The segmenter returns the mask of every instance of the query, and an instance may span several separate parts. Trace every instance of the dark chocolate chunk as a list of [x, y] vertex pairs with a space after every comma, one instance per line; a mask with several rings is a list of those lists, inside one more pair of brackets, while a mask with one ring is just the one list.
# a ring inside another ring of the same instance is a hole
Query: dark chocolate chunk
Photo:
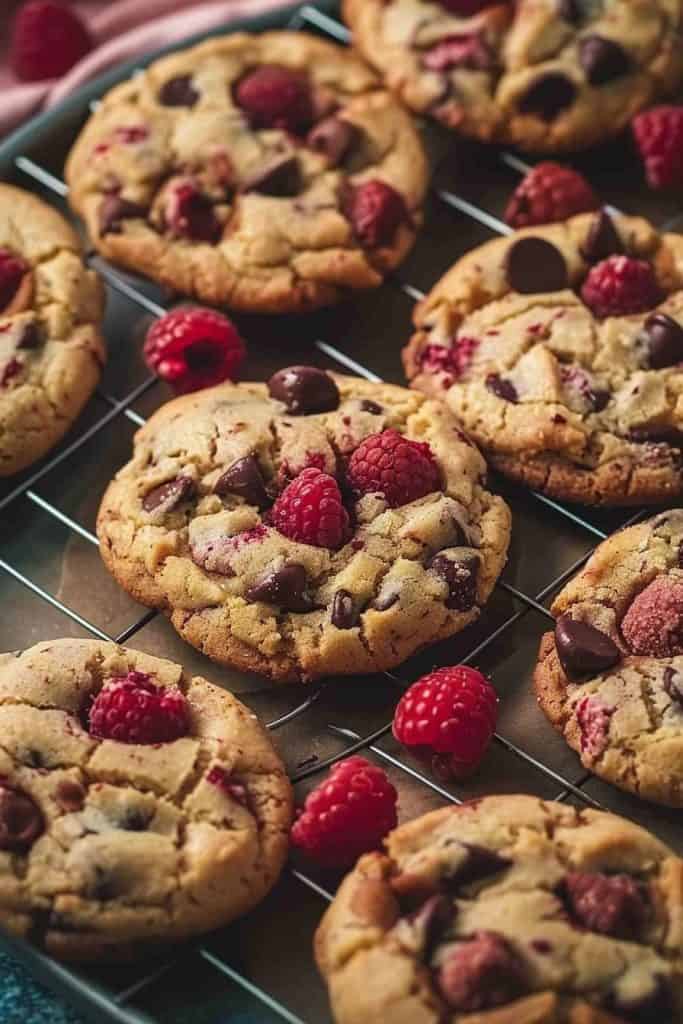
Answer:
[[291, 155], [277, 155], [273, 160], [266, 161], [260, 168], [249, 176], [243, 184], [243, 192], [257, 192], [261, 194], [277, 197], [288, 197], [297, 195], [301, 191], [302, 180], [299, 162], [297, 156]]
[[384, 410], [380, 404], [368, 399], [362, 399], [360, 403], [361, 411], [376, 415], [381, 415]]
[[409, 918], [410, 924], [416, 936], [418, 949], [424, 961], [430, 960], [431, 953], [453, 921], [456, 911], [453, 901], [443, 894], [435, 894], [427, 899]]
[[621, 656], [618, 647], [608, 636], [593, 626], [573, 619], [567, 615], [562, 615], [557, 621], [555, 629], [555, 639], [558, 656], [563, 669], [569, 679], [576, 680], [595, 675], [609, 668], [618, 662]]
[[554, 245], [541, 238], [528, 236], [520, 239], [511, 246], [507, 253], [506, 268], [508, 283], [513, 290], [523, 294], [543, 293], [557, 291], [567, 288], [569, 283], [567, 268], [563, 255]]
[[604, 260], [613, 255], [624, 254], [625, 248], [608, 212], [603, 208], [596, 215], [589, 230], [586, 240], [580, 250], [583, 257], [589, 264], [595, 264]]
[[295, 612], [306, 612], [312, 609], [313, 603], [305, 592], [307, 581], [306, 570], [301, 564], [291, 563], [283, 566], [279, 569], [266, 571], [247, 589], [246, 596], [249, 601], [262, 602], [277, 605], [283, 609]]
[[577, 24], [581, 21], [582, 13], [578, 0], [558, 0], [558, 13], [561, 18], [571, 24]]
[[147, 211], [142, 205], [129, 201], [116, 194], [110, 194], [105, 197], [99, 207], [98, 218], [100, 235], [121, 233], [123, 221], [130, 219], [146, 219]]
[[214, 486], [214, 492], [221, 496], [231, 493], [241, 496], [250, 504], [263, 508], [270, 504], [263, 477], [257, 460], [252, 454], [236, 461], [223, 473]]
[[463, 842], [462, 845], [467, 849], [467, 857], [448, 878], [449, 885], [458, 888], [472, 884], [499, 873], [510, 867], [512, 861], [485, 847]]
[[32, 350], [40, 346], [43, 340], [37, 322], [31, 321], [26, 323], [21, 327], [19, 336], [17, 340], [17, 349]]
[[518, 401], [518, 394], [516, 389], [512, 382], [496, 373], [492, 373], [487, 375], [485, 382], [487, 388], [500, 399], [514, 403]]
[[353, 597], [347, 590], [341, 589], [335, 593], [332, 604], [331, 621], [336, 628], [344, 630], [353, 628], [358, 624], [359, 616], [354, 603]]
[[181, 107], [193, 107], [197, 102], [199, 98], [199, 92], [194, 88], [192, 75], [183, 75], [168, 80], [162, 87], [159, 93], [158, 98], [160, 103], [166, 106]]
[[0, 782], [0, 850], [15, 852], [26, 852], [44, 830], [44, 819], [42, 813], [34, 801], [28, 794], [9, 785], [5, 782]]
[[163, 505], [163, 511], [168, 512], [177, 507], [180, 503], [193, 495], [195, 490], [195, 483], [189, 478], [181, 475], [173, 480], [158, 486], [149, 491], [143, 500], [144, 511], [150, 512], [160, 509]]
[[661, 369], [673, 366], [683, 362], [683, 329], [678, 322], [663, 313], [654, 313], [648, 317], [637, 340], [645, 346], [647, 353], [648, 366], [653, 369]]
[[332, 377], [322, 370], [308, 366], [296, 365], [284, 369], [274, 374], [268, 382], [269, 395], [285, 404], [288, 413], [295, 415], [311, 414], [332, 411], [339, 406], [340, 398], [338, 388]]
[[143, 812], [137, 808], [129, 808], [125, 810], [118, 823], [121, 829], [128, 831], [138, 832], [145, 831], [149, 825], [150, 815]]
[[631, 58], [621, 46], [612, 40], [599, 35], [588, 35], [579, 41], [579, 60], [591, 85], [603, 85], [628, 73], [632, 67]]
[[602, 389], [589, 389], [586, 395], [593, 412], [600, 412], [608, 405], [611, 398], [611, 394], [609, 391]]
[[668, 665], [664, 671], [664, 688], [666, 693], [675, 701], [683, 706], [683, 675]]
[[520, 113], [537, 115], [547, 122], [553, 121], [559, 113], [568, 108], [574, 101], [577, 91], [576, 86], [564, 75], [560, 73], [548, 73], [540, 77], [534, 82], [521, 99], [519, 103]]
[[63, 780], [58, 785], [56, 791], [56, 799], [59, 805], [65, 812], [70, 813], [81, 811], [85, 800], [86, 792], [83, 786], [75, 781]]
[[359, 130], [348, 121], [336, 116], [331, 116], [318, 123], [308, 134], [306, 142], [308, 147], [324, 155], [332, 167], [341, 164], [359, 138]]
[[444, 579], [448, 586], [449, 594], [446, 604], [446, 608], [463, 612], [470, 610], [476, 604], [477, 588], [477, 582], [480, 564], [477, 556], [468, 556], [458, 559], [452, 559], [442, 553], [435, 556], [430, 563], [429, 568]]

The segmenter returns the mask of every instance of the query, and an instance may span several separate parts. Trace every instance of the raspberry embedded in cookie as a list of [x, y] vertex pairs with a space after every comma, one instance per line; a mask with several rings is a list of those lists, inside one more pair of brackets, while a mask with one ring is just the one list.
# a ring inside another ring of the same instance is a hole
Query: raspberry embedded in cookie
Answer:
[[222, 226], [215, 213], [212, 200], [201, 192], [193, 181], [185, 180], [176, 184], [169, 190], [165, 200], [163, 216], [164, 224], [174, 236], [214, 244], [219, 241], [222, 231]]
[[218, 384], [226, 380], [234, 380], [246, 354], [245, 346], [232, 321], [215, 311], [201, 307], [180, 307], [157, 320], [149, 329], [144, 344], [144, 355], [150, 369], [173, 387], [177, 393], [187, 393]]
[[427, 345], [420, 354], [420, 368], [421, 372], [434, 374], [444, 372], [448, 374], [446, 386], [463, 376], [474, 358], [474, 354], [481, 343], [479, 339], [463, 336], [452, 340], [448, 346], [433, 344]]
[[349, 538], [349, 516], [343, 504], [338, 484], [332, 476], [312, 467], [303, 470], [286, 488], [276, 501], [271, 513], [272, 523], [283, 535], [300, 542], [334, 550], [339, 549]]
[[354, 233], [363, 246], [373, 248], [390, 243], [401, 224], [409, 221], [409, 215], [404, 198], [391, 186], [380, 180], [370, 180], [358, 186], [348, 186], [342, 198], [343, 211], [351, 223]]
[[490, 49], [481, 33], [477, 32], [450, 36], [438, 42], [425, 53], [422, 59], [423, 66], [429, 70], [436, 71], [444, 71], [456, 68], [467, 68], [473, 70], [487, 71], [495, 67], [496, 61], [495, 55]]
[[214, 765], [209, 771], [206, 776], [206, 781], [215, 786], [231, 798], [246, 808], [249, 808], [249, 794], [246, 786], [219, 765]]
[[10, 784], [9, 781], [0, 777], [0, 850], [16, 853], [25, 853], [45, 829], [44, 820], [41, 810], [32, 798], [25, 792]]
[[391, 429], [366, 438], [351, 455], [347, 471], [348, 481], [358, 494], [381, 493], [392, 508], [402, 506], [441, 489], [440, 473], [429, 444], [409, 440], [395, 430]]
[[185, 698], [179, 689], [157, 686], [146, 673], [131, 670], [126, 676], [113, 678], [106, 682], [94, 700], [88, 712], [88, 727], [91, 735], [98, 738], [133, 744], [154, 744], [170, 742], [187, 735], [190, 727], [189, 710]]
[[600, 758], [607, 747], [611, 719], [616, 709], [605, 704], [599, 698], [583, 697], [576, 707], [576, 720], [580, 730], [581, 738], [581, 751], [592, 760]]
[[520, 228], [559, 221], [579, 213], [597, 209], [599, 205], [598, 198], [590, 185], [583, 176], [571, 168], [549, 161], [538, 164], [528, 173], [513, 193], [505, 212], [505, 220], [513, 227]]
[[672, 657], [683, 653], [683, 581], [665, 576], [660, 576], [655, 579], [636, 596], [627, 611], [621, 623], [621, 632], [633, 654], [657, 657]]
[[507, 1004], [524, 991], [524, 967], [503, 935], [490, 931], [479, 931], [471, 938], [444, 949], [438, 975], [438, 981], [440, 992], [450, 1008], [460, 1012], [473, 1012]]
[[310, 87], [305, 74], [277, 65], [264, 65], [244, 75], [236, 85], [234, 95], [237, 103], [246, 113], [253, 127], [260, 129], [275, 128], [299, 134], [309, 126], [313, 118], [313, 106]]
[[632, 941], [639, 939], [647, 914], [646, 893], [644, 887], [630, 876], [625, 874], [609, 875], [598, 873], [570, 872], [563, 883], [563, 893], [572, 917], [588, 930]]
[[597, 317], [624, 316], [650, 310], [660, 302], [663, 296], [652, 267], [648, 262], [621, 255], [611, 257], [592, 267], [581, 289], [581, 298]]
[[7, 248], [1, 246], [0, 251], [0, 312], [6, 308], [14, 298], [21, 284], [23, 278], [29, 269], [28, 264], [20, 257]]

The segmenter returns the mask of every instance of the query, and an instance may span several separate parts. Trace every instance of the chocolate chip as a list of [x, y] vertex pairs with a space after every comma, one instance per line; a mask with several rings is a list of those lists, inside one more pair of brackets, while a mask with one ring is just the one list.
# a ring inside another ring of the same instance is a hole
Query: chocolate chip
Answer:
[[523, 294], [545, 293], [562, 290], [568, 287], [568, 276], [567, 267], [562, 253], [552, 244], [541, 238], [530, 236], [520, 239], [510, 247], [507, 254], [506, 265], [507, 280], [513, 290]]
[[105, 197], [100, 205], [98, 213], [99, 229], [101, 237], [107, 234], [116, 234], [121, 232], [123, 221], [130, 219], [145, 219], [148, 214], [146, 208], [136, 203], [127, 200], [116, 194], [112, 194]]
[[261, 167], [246, 179], [242, 186], [244, 192], [253, 192], [276, 197], [282, 197], [295, 196], [300, 192], [302, 184], [301, 172], [298, 157], [291, 155], [280, 155], [264, 163]]
[[150, 819], [150, 815], [143, 813], [139, 808], [128, 808], [122, 815], [118, 823], [121, 829], [128, 831], [141, 832], [147, 829]]
[[646, 346], [649, 367], [653, 369], [661, 369], [673, 366], [683, 362], [683, 328], [675, 320], [663, 313], [655, 313], [649, 316], [637, 340]]
[[233, 493], [245, 498], [247, 502], [260, 508], [265, 508], [270, 504], [263, 477], [257, 460], [252, 454], [236, 461], [223, 473], [214, 486], [214, 492], [220, 496]]
[[510, 859], [501, 856], [496, 852], [480, 845], [462, 842], [467, 851], [467, 857], [456, 869], [454, 873], [448, 876], [449, 885], [457, 888], [469, 885], [506, 870], [512, 863]]
[[561, 18], [571, 24], [575, 24], [579, 23], [582, 17], [582, 13], [579, 5], [578, 0], [558, 0], [558, 13]]
[[576, 86], [565, 76], [559, 73], [548, 73], [537, 79], [520, 100], [519, 109], [521, 113], [537, 115], [547, 122], [553, 121], [561, 111], [569, 107], [573, 102], [576, 96]]
[[43, 340], [37, 323], [33, 322], [27, 322], [22, 326], [16, 343], [18, 349], [29, 350], [33, 350], [40, 346]]
[[277, 605], [283, 609], [295, 612], [306, 612], [311, 610], [313, 606], [312, 601], [305, 592], [307, 580], [305, 567], [297, 563], [287, 564], [276, 570], [270, 570], [260, 575], [246, 592], [246, 596], [249, 601], [260, 602]]
[[567, 615], [562, 615], [557, 621], [555, 629], [555, 639], [558, 656], [563, 669], [568, 678], [574, 680], [593, 676], [609, 668], [620, 660], [620, 651], [614, 642], [605, 634], [593, 626], [573, 619]]
[[338, 388], [332, 377], [324, 371], [308, 366], [296, 365], [284, 369], [274, 374], [268, 382], [269, 394], [275, 399], [284, 403], [289, 414], [298, 415], [327, 412], [338, 408], [340, 400]]
[[664, 670], [664, 688], [666, 693], [676, 702], [683, 705], [683, 676], [674, 669], [669, 666]]
[[430, 563], [429, 568], [445, 580], [448, 586], [449, 594], [445, 605], [449, 609], [464, 612], [470, 610], [476, 603], [479, 560], [476, 556], [468, 556], [452, 559], [442, 553], [436, 555]]
[[63, 780], [58, 785], [56, 789], [56, 800], [63, 811], [70, 813], [81, 811], [85, 800], [86, 792], [83, 786], [75, 781]]
[[631, 70], [632, 64], [630, 57], [622, 47], [612, 40], [598, 35], [589, 35], [579, 41], [579, 60], [591, 85], [602, 85], [626, 74]]
[[585, 241], [580, 250], [582, 257], [590, 264], [595, 264], [604, 260], [613, 255], [624, 254], [625, 248], [610, 216], [605, 209], [601, 209], [596, 215], [592, 223]]
[[554, 947], [548, 940], [539, 938], [537, 939], [532, 939], [529, 944], [532, 949], [537, 953], [543, 955], [548, 955], [552, 952]]
[[333, 625], [337, 628], [343, 630], [351, 629], [358, 624], [359, 616], [355, 608], [353, 597], [348, 591], [341, 589], [335, 593], [332, 604], [331, 620]]
[[44, 831], [44, 821], [42, 813], [31, 797], [21, 791], [1, 781], [0, 786], [0, 849], [15, 852], [25, 852]]
[[421, 955], [423, 960], [428, 961], [434, 948], [453, 921], [456, 912], [452, 901], [443, 894], [435, 894], [427, 899], [423, 905], [412, 914], [409, 920], [416, 937], [418, 951]]
[[193, 107], [197, 102], [199, 98], [199, 92], [194, 88], [192, 75], [183, 75], [168, 80], [162, 87], [159, 93], [158, 98], [160, 103], [166, 106], [181, 107]]
[[384, 411], [382, 406], [372, 400], [364, 399], [360, 403], [361, 411], [376, 415], [381, 415]]
[[168, 512], [174, 509], [183, 501], [191, 497], [195, 490], [195, 483], [189, 478], [181, 475], [173, 480], [158, 486], [149, 491], [143, 500], [144, 511], [150, 512], [160, 509], [163, 505], [163, 511]]
[[605, 409], [609, 402], [612, 394], [609, 391], [601, 389], [589, 389], [586, 396], [593, 412], [599, 412]]
[[331, 166], [337, 166], [341, 164], [351, 149], [358, 140], [360, 134], [356, 126], [344, 119], [333, 116], [322, 121], [309, 132], [306, 142], [308, 147], [320, 153], [326, 157]]
[[514, 403], [518, 402], [518, 394], [516, 389], [512, 382], [495, 373], [487, 374], [485, 381], [487, 389], [501, 399], [507, 401]]

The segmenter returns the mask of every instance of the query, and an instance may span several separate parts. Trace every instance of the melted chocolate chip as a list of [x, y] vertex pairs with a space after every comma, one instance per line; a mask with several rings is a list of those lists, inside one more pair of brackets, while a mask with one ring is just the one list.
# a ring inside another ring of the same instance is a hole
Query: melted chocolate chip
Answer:
[[128, 808], [121, 817], [118, 823], [121, 829], [128, 831], [141, 832], [147, 829], [150, 819], [149, 815], [136, 808]]
[[664, 670], [664, 688], [666, 693], [675, 701], [683, 706], [683, 676], [674, 669], [669, 666]]
[[565, 75], [558, 73], [548, 73], [537, 79], [519, 101], [519, 109], [521, 113], [537, 115], [547, 122], [553, 121], [561, 112], [572, 104], [576, 96], [576, 86]]
[[648, 366], [653, 369], [661, 369], [673, 366], [683, 362], [683, 328], [675, 320], [663, 313], [654, 313], [648, 317], [643, 328], [638, 337], [638, 341], [646, 346]]
[[0, 849], [15, 852], [25, 852], [44, 831], [44, 821], [42, 813], [31, 797], [27, 794], [2, 782], [0, 786]]
[[277, 605], [283, 609], [295, 612], [306, 612], [311, 610], [313, 606], [312, 602], [305, 591], [307, 581], [306, 570], [300, 563], [290, 563], [276, 570], [269, 570], [256, 579], [246, 592], [247, 600]]
[[572, 619], [567, 615], [562, 615], [557, 621], [555, 631], [555, 639], [558, 656], [563, 669], [569, 679], [576, 680], [593, 676], [609, 668], [620, 660], [620, 650], [607, 635], [587, 623]]
[[451, 900], [443, 894], [435, 894], [427, 899], [425, 903], [411, 915], [410, 922], [417, 935], [419, 947], [423, 960], [428, 961], [434, 948], [453, 921], [455, 909]]
[[267, 162], [255, 172], [243, 183], [243, 192], [253, 192], [276, 197], [296, 196], [301, 190], [302, 180], [299, 162], [296, 156], [290, 155], [280, 155]]
[[503, 400], [515, 403], [518, 401], [518, 393], [512, 382], [502, 377], [498, 374], [494, 373], [487, 375], [485, 382], [487, 389]]
[[561, 18], [571, 24], [577, 24], [581, 21], [582, 15], [578, 0], [558, 0], [558, 13]]
[[192, 75], [183, 75], [168, 80], [162, 87], [159, 93], [158, 98], [160, 103], [166, 106], [181, 107], [193, 107], [197, 102], [199, 98], [199, 92], [194, 88]]
[[563, 255], [554, 245], [541, 238], [529, 236], [520, 239], [510, 247], [507, 254], [506, 267], [508, 283], [513, 290], [523, 294], [543, 293], [557, 291], [567, 288], [569, 282], [567, 268]]
[[166, 512], [173, 510], [183, 501], [189, 498], [195, 493], [195, 483], [188, 477], [180, 476], [175, 479], [156, 487], [149, 491], [143, 500], [144, 511], [151, 512], [161, 508]]
[[127, 200], [118, 195], [112, 194], [105, 197], [100, 205], [98, 213], [99, 230], [101, 236], [108, 234], [116, 234], [121, 232], [123, 220], [144, 218], [148, 215], [146, 208], [136, 203]]
[[268, 382], [269, 394], [275, 399], [284, 403], [289, 414], [297, 415], [320, 413], [334, 410], [339, 407], [340, 397], [336, 383], [327, 373], [314, 367], [298, 365], [283, 369], [272, 376]]
[[40, 330], [38, 326], [35, 322], [28, 322], [22, 326], [16, 345], [18, 349], [31, 350], [38, 348], [43, 341]]
[[308, 135], [306, 142], [309, 148], [313, 149], [326, 157], [331, 166], [339, 166], [358, 140], [360, 134], [358, 129], [348, 121], [339, 117], [333, 116], [327, 118], [314, 127]]
[[85, 800], [86, 792], [83, 786], [76, 782], [68, 780], [63, 780], [58, 785], [56, 791], [56, 799], [60, 807], [66, 812], [71, 813], [81, 811]]
[[376, 415], [381, 415], [384, 411], [382, 406], [372, 400], [366, 399], [361, 399], [360, 406], [361, 411]]
[[625, 248], [610, 216], [605, 209], [601, 209], [593, 220], [585, 241], [580, 251], [584, 259], [590, 264], [595, 264], [604, 260], [613, 255], [624, 254]]
[[462, 842], [467, 851], [467, 857], [448, 878], [449, 885], [459, 888], [477, 882], [506, 870], [513, 863], [507, 858], [503, 857], [494, 851], [478, 845]]
[[611, 398], [611, 394], [609, 391], [601, 389], [589, 389], [586, 396], [593, 412], [599, 412], [605, 409]]
[[353, 628], [358, 624], [359, 616], [355, 608], [353, 597], [348, 591], [341, 589], [335, 593], [332, 604], [331, 621], [336, 628], [344, 630]]
[[591, 85], [602, 85], [626, 74], [632, 69], [632, 63], [630, 57], [622, 47], [612, 40], [598, 35], [589, 35], [580, 40], [579, 47], [579, 60]]
[[233, 493], [245, 498], [247, 502], [260, 508], [266, 508], [270, 502], [266, 491], [263, 477], [257, 460], [252, 454], [236, 461], [223, 473], [214, 486], [214, 492], [220, 496]]
[[450, 609], [463, 612], [468, 611], [476, 604], [477, 582], [480, 564], [477, 556], [468, 556], [458, 559], [452, 559], [444, 554], [437, 554], [430, 563], [429, 568], [444, 579], [448, 586], [449, 595], [445, 606]]

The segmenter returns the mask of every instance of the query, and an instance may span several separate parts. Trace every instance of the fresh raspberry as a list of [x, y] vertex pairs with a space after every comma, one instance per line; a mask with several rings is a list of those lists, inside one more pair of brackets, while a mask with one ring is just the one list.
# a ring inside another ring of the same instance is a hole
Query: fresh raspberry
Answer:
[[463, 336], [454, 340], [447, 346], [433, 344], [427, 345], [420, 355], [420, 366], [421, 372], [434, 374], [444, 372], [449, 373], [449, 383], [460, 378], [466, 372], [472, 361], [475, 353], [480, 344], [479, 339]]
[[442, 5], [451, 13], [461, 17], [469, 17], [479, 13], [486, 8], [500, 3], [502, 0], [441, 0]]
[[451, 1009], [462, 1012], [477, 1011], [492, 1008], [510, 1002], [524, 990], [524, 967], [505, 937], [497, 932], [481, 931], [463, 941], [454, 944], [444, 958], [438, 973], [438, 984], [442, 995]]
[[525, 177], [512, 195], [505, 213], [505, 219], [512, 227], [519, 228], [564, 220], [576, 214], [597, 209], [599, 205], [598, 197], [584, 177], [572, 169], [550, 161], [538, 163]]
[[497, 715], [497, 695], [491, 683], [477, 670], [464, 666], [442, 668], [424, 676], [409, 688], [398, 703], [394, 716], [393, 731], [395, 738], [418, 756], [429, 761], [437, 773], [455, 778], [463, 778], [476, 768], [488, 747], [496, 727]]
[[629, 940], [637, 941], [647, 915], [646, 891], [642, 885], [629, 875], [623, 874], [609, 875], [598, 873], [572, 872], [567, 875], [563, 886], [566, 900], [572, 915], [581, 925], [592, 931]]
[[219, 240], [222, 229], [221, 223], [216, 216], [211, 199], [202, 193], [192, 180], [181, 182], [170, 189], [165, 203], [164, 216], [167, 225], [176, 236], [214, 244]]
[[354, 756], [335, 764], [327, 779], [309, 794], [291, 832], [291, 841], [322, 867], [345, 868], [351, 866], [361, 854], [376, 849], [386, 835], [397, 823], [397, 793], [383, 770], [360, 756]]
[[360, 494], [381, 493], [392, 508], [405, 505], [441, 488], [439, 471], [429, 444], [412, 441], [404, 437], [395, 430], [390, 429], [366, 438], [352, 454], [348, 465], [347, 476], [352, 488]]
[[234, 380], [246, 353], [244, 344], [234, 325], [228, 318], [211, 309], [187, 306], [172, 311], [155, 322], [148, 332], [144, 345], [144, 355], [151, 370], [171, 385], [177, 393], [187, 393], [217, 384], [227, 379]]
[[336, 479], [312, 466], [301, 471], [276, 500], [271, 513], [271, 521], [278, 531], [291, 539], [319, 547], [334, 549], [340, 548], [349, 536], [349, 516], [343, 505], [340, 491]]
[[37, 81], [60, 77], [93, 48], [93, 41], [87, 27], [75, 11], [54, 0], [31, 0], [20, 8], [14, 21], [10, 52], [11, 65], [17, 77], [25, 81]]
[[307, 128], [313, 119], [313, 108], [310, 90], [305, 75], [277, 65], [263, 65], [244, 76], [236, 86], [235, 97], [238, 104], [247, 114], [252, 125], [256, 128], [276, 128], [296, 133]]
[[654, 308], [663, 297], [651, 265], [645, 261], [620, 255], [610, 257], [594, 266], [590, 271], [581, 289], [581, 298], [597, 317], [621, 316], [639, 313]]
[[355, 235], [364, 246], [371, 248], [390, 243], [400, 224], [408, 220], [408, 211], [403, 197], [392, 187], [384, 182], [374, 179], [355, 187], [348, 187], [343, 199], [343, 209], [353, 228]]
[[0, 247], [0, 311], [9, 305], [17, 291], [22, 279], [28, 268], [26, 263], [9, 249]]
[[88, 719], [90, 734], [101, 739], [109, 739], [124, 743], [145, 744], [156, 744], [173, 741], [186, 735], [189, 730], [189, 715], [186, 701], [179, 689], [156, 686], [146, 673], [131, 671], [125, 676], [112, 678], [104, 685], [90, 707]]
[[647, 182], [654, 189], [660, 189], [683, 186], [683, 106], [662, 105], [643, 112], [634, 118], [632, 127], [636, 143], [645, 167]]

